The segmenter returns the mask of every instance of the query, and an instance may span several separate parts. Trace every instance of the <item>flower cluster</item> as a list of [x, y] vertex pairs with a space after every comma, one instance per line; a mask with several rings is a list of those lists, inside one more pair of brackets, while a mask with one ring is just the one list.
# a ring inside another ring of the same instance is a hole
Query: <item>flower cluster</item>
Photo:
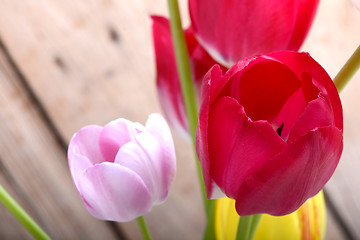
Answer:
[[[286, 215], [289, 219], [308, 219], [317, 223], [318, 217], [312, 218], [313, 214], [306, 210], [308, 205], [323, 209], [320, 218], [324, 219], [324, 205], [321, 192], [315, 200], [306, 201], [320, 192], [337, 167], [343, 148], [343, 123], [342, 108], [337, 89], [325, 70], [307, 53], [297, 52], [305, 38], [313, 20], [319, 0], [258, 0], [250, 1], [189, 0], [191, 25], [184, 33], [197, 100], [196, 104], [200, 111], [198, 118], [196, 137], [196, 149], [202, 168], [207, 197], [212, 198], [228, 197], [235, 200], [236, 213], [240, 216], [245, 216], [265, 213], [276, 216]], [[87, 126], [76, 133], [71, 140], [68, 151], [69, 165], [75, 185], [89, 212], [96, 218], [119, 221], [128, 221], [148, 213], [153, 206], [164, 201], [175, 174], [175, 154], [170, 130], [161, 115], [152, 114], [145, 127], [121, 118], [103, 126]], [[169, 20], [159, 16], [152, 16], [153, 43], [156, 55], [157, 87], [161, 105], [171, 125], [189, 139], [189, 125], [184, 104], [184, 96], [181, 89]], [[217, 202], [217, 223], [223, 224], [220, 219], [224, 217], [223, 199]], [[301, 232], [302, 236], [310, 236], [314, 230], [319, 235], [320, 227], [308, 232]], [[222, 227], [217, 233], [220, 237], [229, 235]], [[265, 225], [276, 227], [275, 221], [270, 218]]]
[[[295, 1], [290, 0], [254, 1], [219, 1], [189, 0], [189, 6], [192, 25], [184, 31], [196, 94], [200, 97], [200, 88], [203, 78], [207, 72], [214, 64], [218, 64], [225, 71], [234, 63], [240, 59], [258, 54], [263, 54], [271, 52], [288, 50], [297, 51], [300, 47], [305, 38], [313, 20], [319, 1], [315, 0]], [[170, 124], [185, 137], [187, 135], [188, 129], [183, 98], [180, 86], [169, 22], [165, 17], [153, 16], [153, 39], [156, 56], [157, 82], [158, 94], [162, 108]]]
[[[202, 83], [201, 96], [198, 101], [200, 112], [196, 140], [197, 153], [201, 163], [208, 197], [217, 198], [224, 195], [216, 193], [222, 192], [236, 200], [236, 210], [241, 215], [250, 215], [260, 213], [268, 213], [274, 215], [283, 215], [293, 212], [307, 200], [319, 192], [332, 175], [339, 161], [342, 150], [342, 108], [338, 93], [331, 79], [322, 67], [306, 53], [291, 52], [299, 49], [311, 25], [319, 1], [218, 1], [190, 0], [189, 5], [191, 21], [191, 26], [184, 30], [195, 90], [200, 97], [200, 87]], [[161, 104], [170, 123], [184, 135], [188, 132], [187, 120], [179, 81], [169, 23], [167, 19], [160, 17], [153, 17], [153, 35], [157, 67], [157, 84]]]
[[[167, 18], [152, 15], [152, 26], [157, 72], [156, 82], [161, 105], [171, 125], [189, 140], [189, 128], [196, 148], [198, 168], [206, 214], [208, 218], [205, 239], [238, 239], [320, 239], [324, 237], [326, 210], [322, 189], [333, 174], [339, 162], [343, 148], [343, 115], [341, 102], [338, 93], [360, 67], [360, 46], [333, 81], [322, 67], [308, 53], [298, 52], [309, 30], [320, 0], [189, 0], [190, 27], [183, 31], [181, 27], [176, 1], [168, 0], [172, 17], [171, 28]], [[153, 206], [163, 203], [166, 199], [175, 176], [176, 166], [175, 150], [169, 126], [161, 115], [154, 113], [149, 116], [145, 126], [122, 118], [112, 121], [104, 126], [90, 125], [82, 128], [71, 137], [68, 149], [68, 161], [73, 182], [88, 212], [97, 219], [125, 222], [137, 219], [144, 239], [152, 239], [142, 216], [150, 212]], [[37, 239], [50, 239], [0, 185], [0, 201]], [[360, 0], [351, 0], [356, 7], [360, 9]], [[206, 199], [219, 199], [215, 203]], [[182, 66], [180, 75], [177, 66]], [[189, 65], [186, 58], [186, 52], [189, 57]]]

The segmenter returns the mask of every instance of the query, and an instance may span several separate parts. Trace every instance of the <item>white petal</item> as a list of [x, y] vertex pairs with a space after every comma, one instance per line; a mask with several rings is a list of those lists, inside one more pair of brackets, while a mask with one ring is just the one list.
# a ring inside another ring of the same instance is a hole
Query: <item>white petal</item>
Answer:
[[105, 162], [94, 166], [81, 173], [79, 177], [79, 191], [87, 209], [93, 216], [100, 219], [122, 222], [130, 221], [149, 212], [151, 209], [151, 198], [148, 190], [143, 182], [136, 173], [118, 164]]

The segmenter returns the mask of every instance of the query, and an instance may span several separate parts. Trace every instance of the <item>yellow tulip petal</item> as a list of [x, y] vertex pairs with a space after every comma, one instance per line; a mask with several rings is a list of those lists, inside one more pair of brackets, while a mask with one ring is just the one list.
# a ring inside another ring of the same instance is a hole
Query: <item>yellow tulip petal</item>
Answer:
[[254, 240], [284, 240], [291, 239], [296, 240], [301, 239], [301, 231], [296, 213], [291, 214], [279, 217], [263, 214], [262, 220], [261, 219], [254, 237]]
[[216, 239], [219, 240], [235, 239], [239, 220], [239, 216], [236, 211], [235, 208], [235, 200], [228, 198], [222, 198], [217, 200], [216, 199], [215, 220], [215, 229]]
[[[288, 215], [279, 217], [263, 214], [254, 237], [254, 240], [280, 240], [284, 239], [305, 240], [309, 239], [320, 240], [324, 238], [326, 225], [326, 207], [322, 190], [319, 194], [305, 202], [298, 210]], [[227, 198], [223, 198], [216, 201], [215, 218], [215, 232], [217, 240], [228, 240], [235, 239], [238, 225], [239, 217], [235, 209], [235, 200]]]

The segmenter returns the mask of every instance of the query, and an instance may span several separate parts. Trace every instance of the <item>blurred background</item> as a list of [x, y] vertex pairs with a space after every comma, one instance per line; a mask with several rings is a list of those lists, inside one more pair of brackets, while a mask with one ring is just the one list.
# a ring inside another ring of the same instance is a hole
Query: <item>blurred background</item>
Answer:
[[[156, 92], [155, 79], [155, 61], [152, 43], [150, 14], [167, 15], [167, 2], [163, 0], [91, 0], [87, 1], [55, 0], [22, 1], [0, 0], [0, 182], [45, 230], [55, 239], [141, 239], [136, 223], [112, 223], [96, 220], [86, 211], [73, 185], [67, 164], [66, 149], [72, 134], [84, 125], [93, 124], [103, 125], [112, 120], [121, 117], [144, 123], [151, 112], [161, 112]], [[360, 239], [360, 153], [360, 76], [359, 72], [341, 93], [344, 111], [344, 152], [338, 168], [326, 188], [328, 204], [328, 226], [327, 239]], [[167, 201], [145, 216], [154, 239], [201, 239], [205, 221], [191, 144], [183, 140], [177, 133], [173, 131], [177, 156], [177, 175]], [[302, 50], [309, 52], [333, 78], [360, 43], [360, 12], [354, 8], [349, 0], [321, 0], [316, 18]], [[31, 239], [30, 234], [0, 205], [0, 239]], [[188, 25], [187, 0], [180, 0], [184, 27]]]

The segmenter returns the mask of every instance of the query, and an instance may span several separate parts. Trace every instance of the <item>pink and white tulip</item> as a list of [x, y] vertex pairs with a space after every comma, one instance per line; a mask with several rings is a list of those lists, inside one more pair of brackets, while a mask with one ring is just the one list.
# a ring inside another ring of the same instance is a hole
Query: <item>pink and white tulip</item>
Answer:
[[95, 217], [101, 219], [122, 222], [130, 221], [149, 212], [153, 206], [164, 202], [167, 197], [170, 186], [175, 176], [176, 166], [175, 152], [171, 133], [166, 122], [160, 114], [151, 114], [145, 126], [122, 118], [113, 121], [104, 126], [90, 125], [83, 128], [73, 135], [68, 148], [68, 157], [71, 174], [76, 188], [89, 212]]
[[208, 198], [216, 198], [217, 188], [229, 197], [236, 200], [236, 210], [240, 216], [264, 213], [275, 215], [284, 215], [293, 212], [307, 200], [317, 194], [331, 177], [339, 161], [343, 146], [343, 124], [342, 107], [338, 93], [332, 81], [324, 69], [306, 53], [288, 52], [279, 52], [245, 59], [238, 62], [223, 75], [219, 66], [214, 66], [205, 76], [202, 87], [202, 100], [196, 138], [196, 148], [202, 167]]
[[254, 1], [244, 0], [189, 0], [189, 8], [192, 25], [195, 35], [200, 43], [213, 58], [225, 66], [230, 66], [240, 59], [258, 54], [265, 54], [270, 52], [287, 50], [298, 51], [308, 32], [318, 6], [319, 0], [258, 0]]

